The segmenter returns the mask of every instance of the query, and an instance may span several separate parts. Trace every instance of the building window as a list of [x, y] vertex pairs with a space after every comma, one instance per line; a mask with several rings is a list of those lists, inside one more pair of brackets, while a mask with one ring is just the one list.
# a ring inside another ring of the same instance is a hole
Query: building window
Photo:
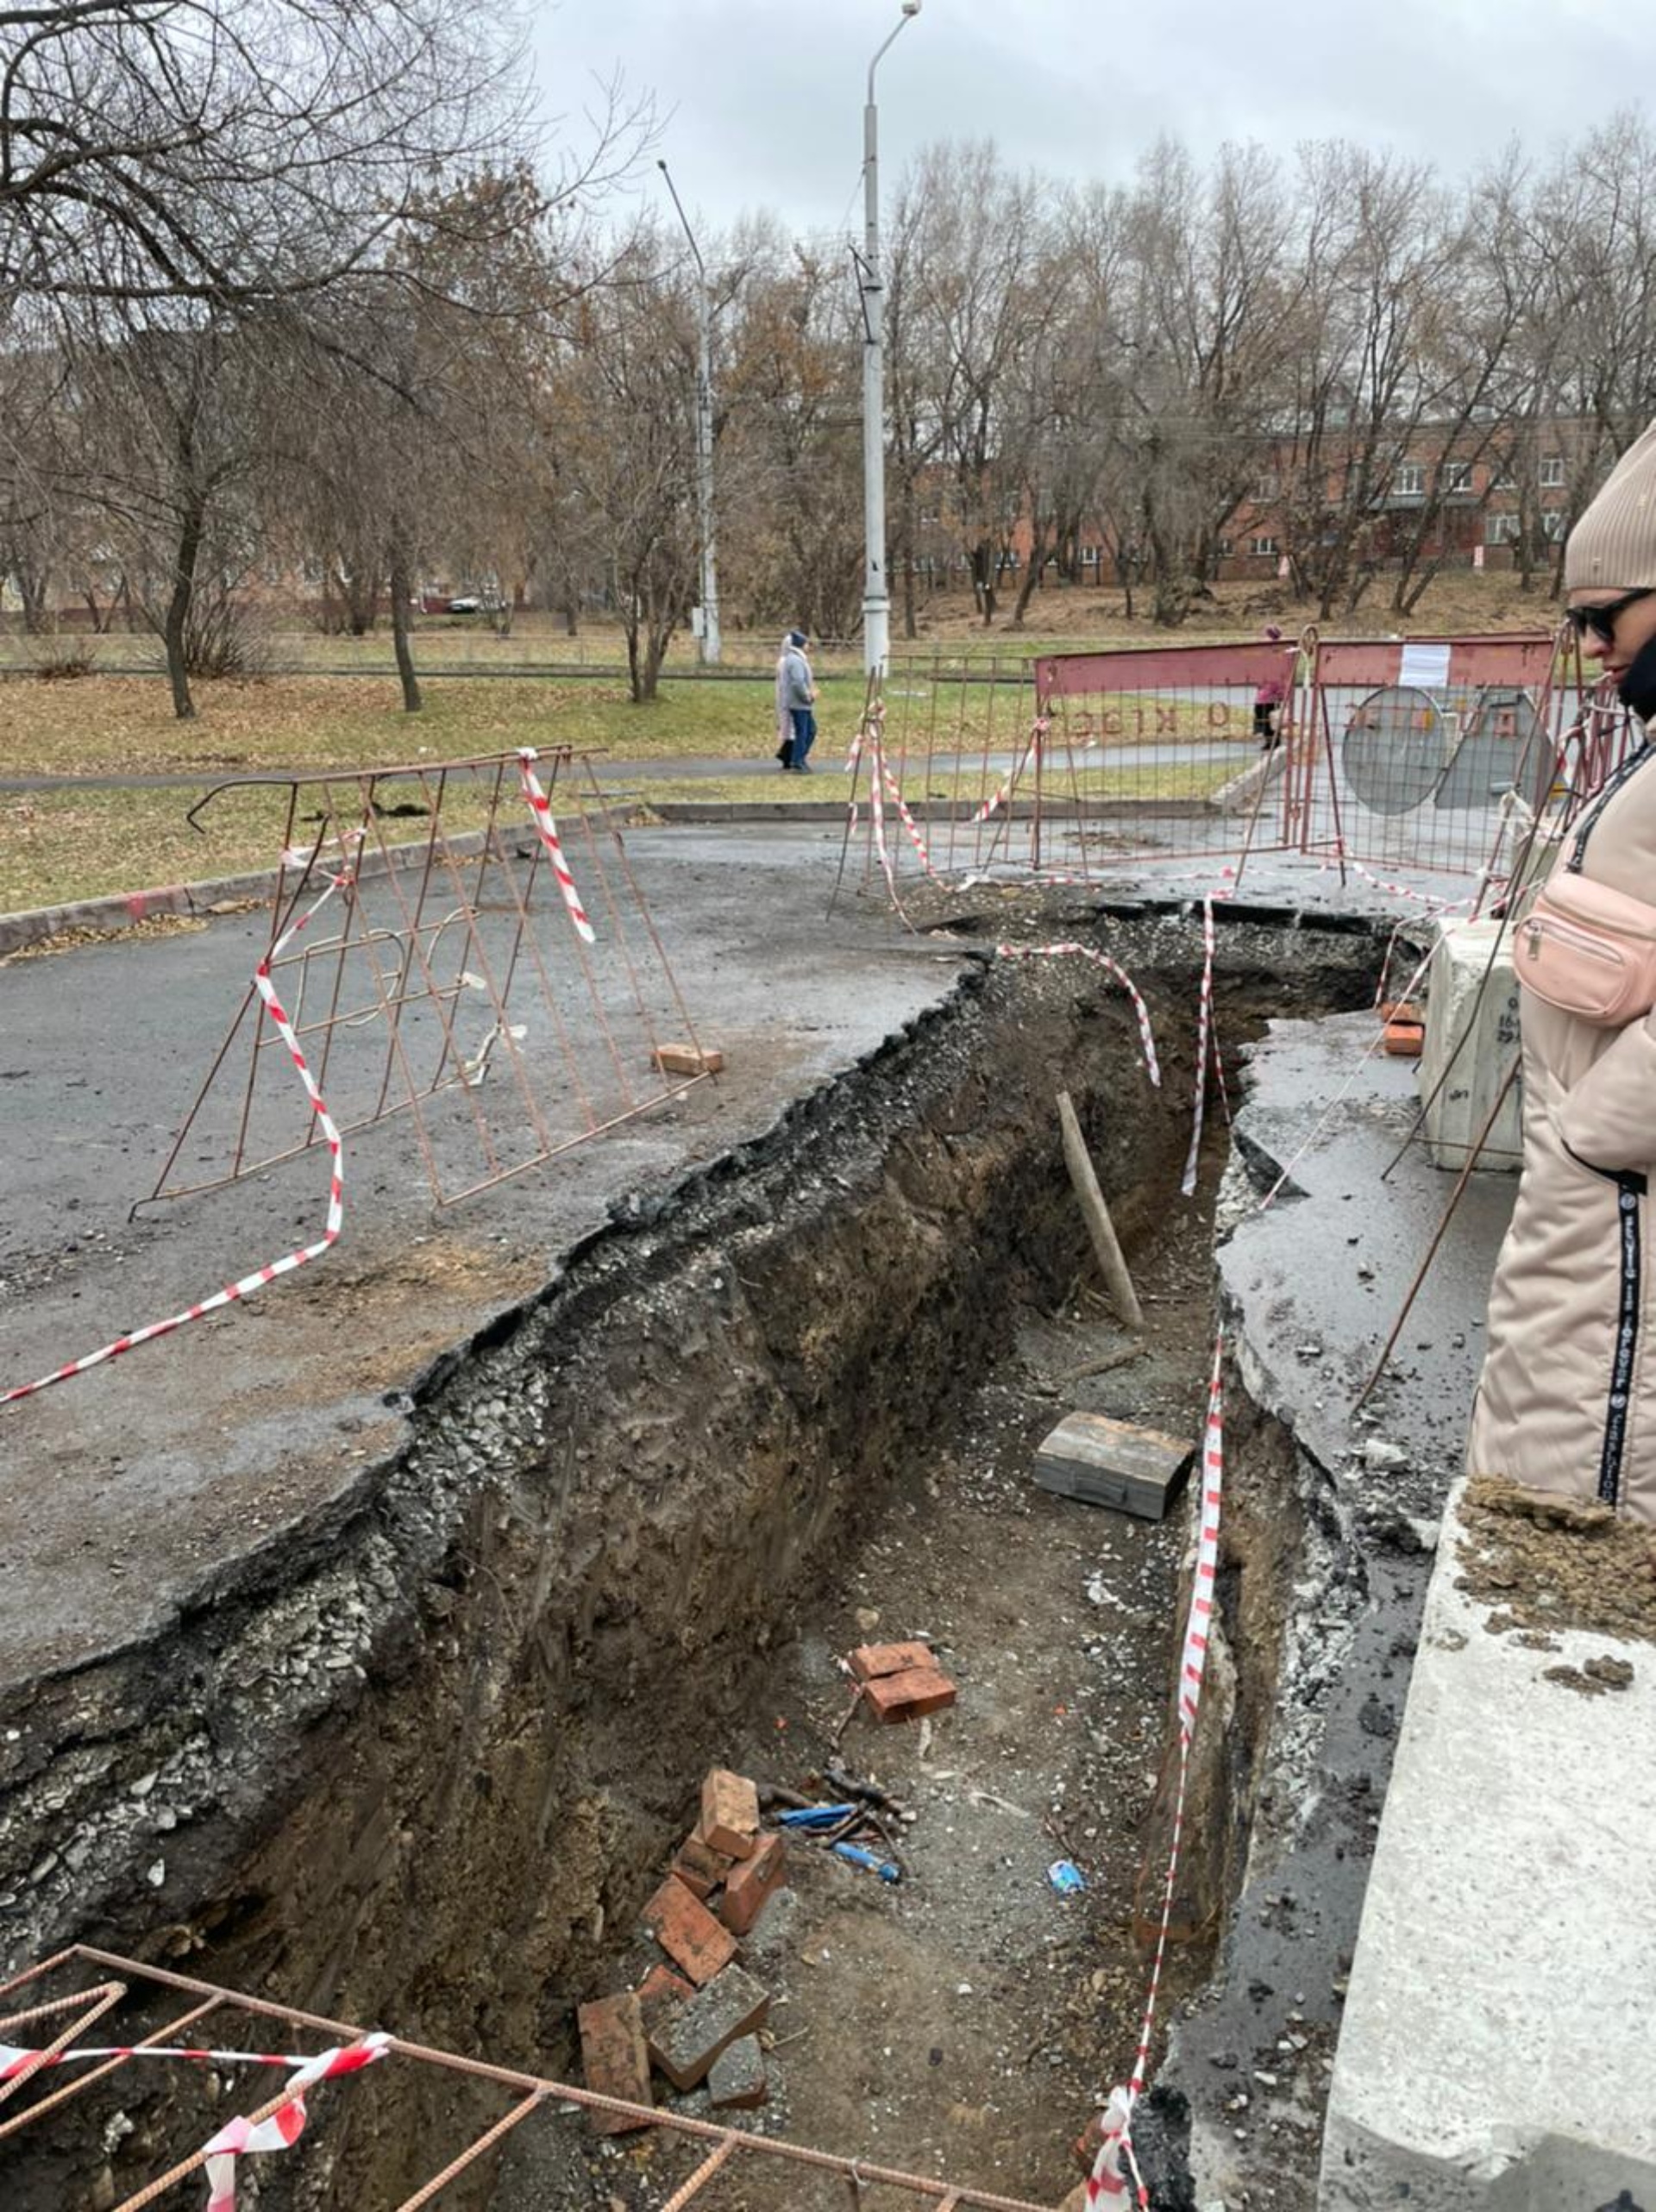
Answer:
[[1396, 467], [1392, 475], [1391, 488], [1393, 495], [1399, 498], [1422, 497], [1426, 490], [1426, 468], [1423, 463], [1402, 462]]
[[1095, 567], [1098, 564], [1100, 557], [1100, 548], [1091, 545], [1082, 546], [1080, 553], [1080, 563], [1084, 567]]
[[1496, 546], [1513, 544], [1521, 539], [1521, 516], [1513, 512], [1500, 512], [1487, 516], [1485, 523], [1485, 541], [1487, 544]]
[[1539, 467], [1539, 483], [1542, 488], [1563, 488], [1565, 480], [1564, 460], [1561, 456], [1552, 455], [1541, 458]]
[[1446, 494], [1467, 493], [1472, 490], [1472, 464], [1465, 462], [1445, 462], [1441, 473], [1442, 488]]
[[1565, 517], [1560, 510], [1547, 510], [1543, 511], [1540, 520], [1544, 536], [1548, 542], [1559, 542], [1565, 536]]
[[1492, 492], [1514, 492], [1517, 487], [1514, 465], [1510, 459], [1496, 461], [1492, 467], [1490, 487]]
[[1280, 550], [1279, 540], [1276, 535], [1255, 535], [1249, 539], [1249, 554], [1257, 556], [1276, 556]]
[[1254, 485], [1253, 498], [1260, 502], [1274, 502], [1280, 495], [1280, 477], [1276, 470], [1266, 470], [1260, 473]]
[[1234, 550], [1233, 540], [1222, 536], [1218, 540], [1217, 549], [1219, 557], [1222, 559], [1231, 557]]

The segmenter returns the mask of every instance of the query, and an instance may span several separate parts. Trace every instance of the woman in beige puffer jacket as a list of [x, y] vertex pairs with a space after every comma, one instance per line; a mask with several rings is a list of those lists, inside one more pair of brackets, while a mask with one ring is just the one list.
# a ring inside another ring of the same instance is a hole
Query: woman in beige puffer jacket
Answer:
[[[1526, 1488], [1605, 1501], [1632, 1519], [1656, 1524], [1656, 1228], [1649, 1188], [1656, 1170], [1656, 1016], [1641, 1015], [1618, 1031], [1564, 1012], [1522, 992], [1523, 1175], [1489, 1299], [1488, 1346], [1468, 1443], [1469, 1471], [1502, 1476]], [[1566, 551], [1565, 585], [1571, 620], [1640, 722], [1656, 715], [1656, 424], [1627, 454], [1571, 535]], [[1565, 853], [1587, 875], [1656, 906], [1656, 748], [1646, 738], [1570, 828]], [[1521, 931], [1513, 949], [1521, 987], [1525, 957]]]

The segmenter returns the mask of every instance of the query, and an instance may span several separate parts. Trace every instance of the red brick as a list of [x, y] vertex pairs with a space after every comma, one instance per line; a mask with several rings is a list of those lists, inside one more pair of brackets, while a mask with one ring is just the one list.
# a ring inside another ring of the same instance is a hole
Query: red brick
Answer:
[[1383, 1034], [1384, 1053], [1390, 1056], [1421, 1056], [1423, 1052], [1424, 1029], [1421, 1025], [1395, 1019], [1386, 1024]]
[[857, 1647], [850, 1655], [850, 1664], [856, 1679], [865, 1682], [915, 1669], [932, 1669], [936, 1664], [931, 1646], [919, 1641]]
[[724, 1054], [718, 1050], [674, 1043], [658, 1046], [651, 1054], [652, 1063], [663, 1073], [692, 1076], [721, 1072], [724, 1064]]
[[702, 1788], [701, 1814], [697, 1833], [706, 1844], [732, 1859], [744, 1859], [753, 1854], [761, 1823], [756, 1786], [751, 1780], [726, 1770], [714, 1769], [706, 1776]]
[[647, 2046], [652, 2042], [656, 2033], [675, 2009], [695, 1995], [695, 1985], [662, 1963], [651, 1967], [637, 1991]]
[[693, 1995], [695, 1985], [665, 1964], [658, 1962], [651, 1966], [636, 1992], [641, 2004], [647, 2008], [653, 2002], [664, 2000], [682, 2001]]
[[[585, 2084], [593, 2092], [648, 2107], [653, 2105], [642, 2011], [637, 1995], [629, 1994], [587, 2002], [577, 2009]], [[651, 2125], [647, 2120], [590, 2109], [587, 2116], [595, 2133], [611, 2136]]]
[[714, 1889], [725, 1881], [731, 1869], [740, 1862], [724, 1852], [714, 1850], [697, 1831], [687, 1837], [673, 1862], [671, 1872], [704, 1903]]
[[933, 1668], [913, 1668], [904, 1672], [875, 1679], [864, 1684], [863, 1697], [881, 1721], [889, 1723], [906, 1721], [953, 1706], [957, 1696], [955, 1684]]
[[746, 1934], [756, 1921], [771, 1896], [785, 1883], [787, 1869], [784, 1839], [780, 1833], [768, 1833], [762, 1838], [752, 1858], [737, 1864], [729, 1877], [718, 1910], [724, 1925], [737, 1935]]
[[737, 1940], [676, 1877], [669, 1876], [644, 1908], [643, 1921], [664, 1950], [698, 1987], [709, 1982], [737, 1955]]
[[1076, 2164], [1090, 2175], [1102, 2141], [1103, 2114], [1095, 2110], [1072, 2145], [1072, 2155]]

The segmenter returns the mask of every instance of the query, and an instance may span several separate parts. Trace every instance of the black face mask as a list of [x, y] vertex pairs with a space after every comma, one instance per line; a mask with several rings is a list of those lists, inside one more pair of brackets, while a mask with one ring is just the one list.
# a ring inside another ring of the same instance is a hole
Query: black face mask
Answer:
[[1648, 722], [1656, 713], [1656, 636], [1640, 648], [1620, 680], [1617, 686], [1619, 698], [1640, 720]]

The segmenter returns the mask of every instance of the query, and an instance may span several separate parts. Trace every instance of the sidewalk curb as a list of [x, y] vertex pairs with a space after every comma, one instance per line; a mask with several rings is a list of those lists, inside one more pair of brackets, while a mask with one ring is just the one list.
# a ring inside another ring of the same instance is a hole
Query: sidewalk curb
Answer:
[[[116, 932], [157, 916], [202, 917], [227, 902], [250, 899], [267, 902], [274, 898], [283, 871], [267, 870], [100, 897], [60, 905], [0, 915], [0, 958], [63, 932], [81, 929]], [[426, 849], [422, 843], [366, 855], [357, 872], [368, 880], [423, 860]], [[467, 832], [448, 841], [448, 850], [461, 855], [480, 849], [482, 832]]]

